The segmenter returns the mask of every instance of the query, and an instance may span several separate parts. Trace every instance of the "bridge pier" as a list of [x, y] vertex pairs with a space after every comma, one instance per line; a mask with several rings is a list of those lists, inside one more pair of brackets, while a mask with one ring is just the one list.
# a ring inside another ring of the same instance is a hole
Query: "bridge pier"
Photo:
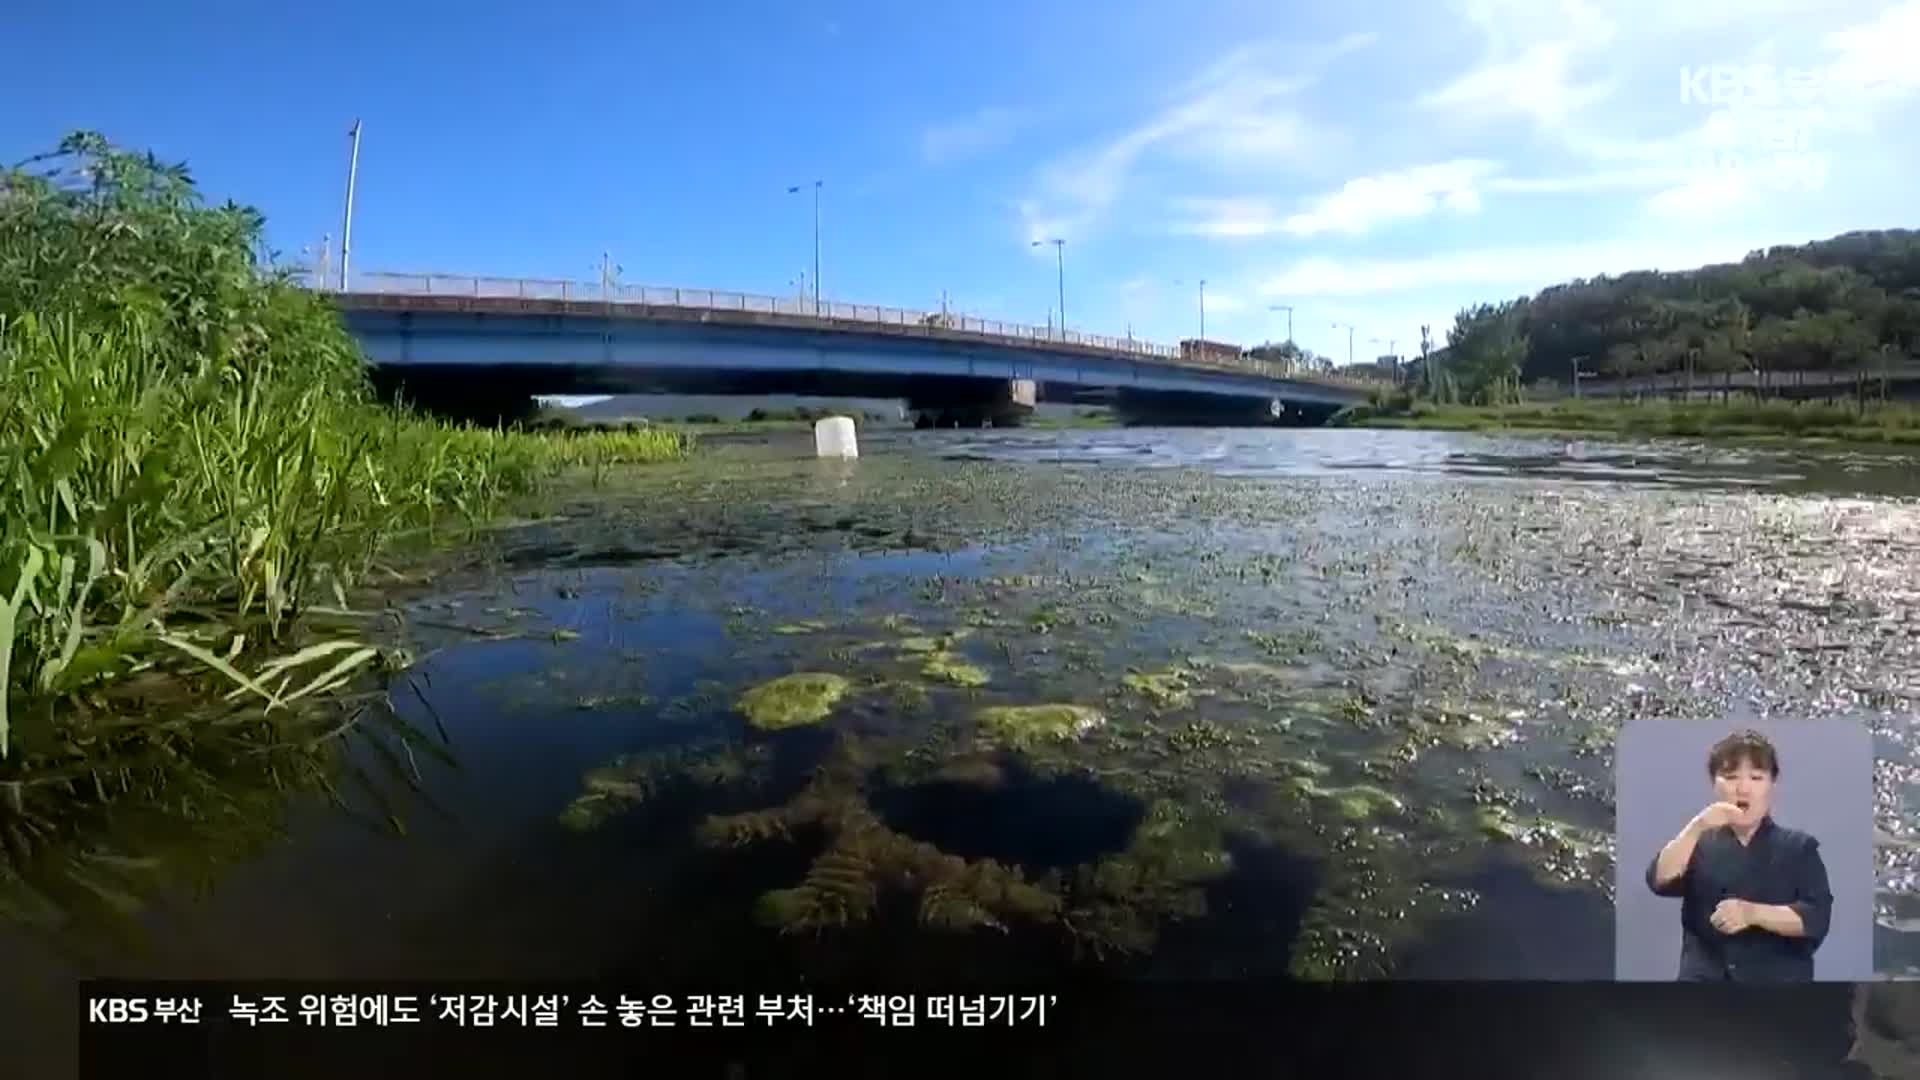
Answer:
[[939, 389], [908, 395], [907, 408], [915, 415], [915, 428], [946, 428], [1017, 427], [1032, 413], [1037, 401], [1037, 384], [1031, 379], [966, 379], [957, 386], [944, 386]]
[[1123, 389], [1115, 397], [1113, 408], [1124, 424], [1131, 426], [1315, 426], [1324, 423], [1335, 409], [1283, 403], [1279, 398]]
[[407, 405], [436, 418], [485, 426], [502, 427], [532, 420], [538, 414], [538, 405], [532, 393], [497, 379], [477, 379], [466, 373], [451, 376], [422, 372], [399, 373], [389, 368], [376, 367], [368, 373], [376, 393], [385, 402]]

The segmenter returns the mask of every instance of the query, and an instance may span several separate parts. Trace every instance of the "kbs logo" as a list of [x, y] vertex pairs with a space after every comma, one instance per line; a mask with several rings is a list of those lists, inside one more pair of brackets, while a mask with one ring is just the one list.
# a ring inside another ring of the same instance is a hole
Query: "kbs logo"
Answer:
[[148, 1001], [142, 998], [96, 998], [88, 1001], [88, 1022], [95, 1024], [137, 1024], [147, 1022], [151, 1016]]

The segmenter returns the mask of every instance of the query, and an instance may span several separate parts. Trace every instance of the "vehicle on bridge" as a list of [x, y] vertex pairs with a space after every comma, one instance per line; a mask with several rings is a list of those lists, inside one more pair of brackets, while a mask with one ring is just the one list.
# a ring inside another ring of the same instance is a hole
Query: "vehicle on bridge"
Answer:
[[1246, 358], [1246, 350], [1237, 344], [1199, 339], [1185, 339], [1179, 342], [1179, 356], [1185, 362], [1240, 366]]

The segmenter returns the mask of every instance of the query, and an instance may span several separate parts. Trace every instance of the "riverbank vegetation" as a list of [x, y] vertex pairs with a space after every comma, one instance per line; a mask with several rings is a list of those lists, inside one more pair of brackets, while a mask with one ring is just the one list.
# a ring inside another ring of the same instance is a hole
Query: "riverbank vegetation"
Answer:
[[1482, 305], [1459, 313], [1433, 375], [1424, 377], [1428, 397], [1483, 405], [1515, 400], [1520, 387], [1537, 383], [1569, 386], [1576, 368], [1590, 377], [1630, 381], [1677, 375], [1700, 391], [1716, 388], [1715, 376], [1741, 376], [1758, 398], [1780, 397], [1791, 384], [1784, 373], [1835, 373], [1853, 376], [1839, 393], [1855, 397], [1885, 369], [1910, 362], [1920, 343], [1920, 230], [1851, 232], [1825, 241], [1755, 251], [1740, 262], [1677, 272], [1647, 271], [1577, 280], [1501, 304]]
[[[75, 795], [102, 803], [136, 790], [127, 762], [164, 760], [197, 736], [277, 729], [283, 717], [388, 658], [358, 635], [322, 633], [302, 616], [347, 609], [349, 593], [397, 545], [427, 541], [485, 519], [559, 470], [680, 458], [689, 445], [679, 434], [650, 430], [557, 437], [454, 426], [395, 410], [374, 400], [359, 352], [324, 297], [296, 286], [264, 248], [262, 215], [239, 204], [205, 205], [184, 167], [120, 149], [94, 134], [75, 133], [55, 150], [0, 172], [0, 500], [0, 792], [0, 824], [15, 856], [58, 815], [47, 805]], [[204, 703], [205, 726], [156, 717], [153, 703], [165, 700], [171, 717]]]
[[1920, 406], [1870, 403], [1864, 409], [1849, 405], [1742, 400], [1729, 403], [1564, 399], [1554, 401], [1491, 405], [1445, 404], [1414, 400], [1392, 410], [1363, 406], [1345, 412], [1339, 422], [1356, 426], [1473, 431], [1524, 430], [1576, 434], [1620, 434], [1642, 436], [1721, 437], [1781, 437], [1920, 446]]
[[[1645, 271], [1573, 281], [1519, 299], [1461, 310], [1441, 349], [1424, 332], [1420, 357], [1407, 366], [1403, 385], [1344, 415], [1343, 423], [1435, 427], [1543, 427], [1656, 434], [1760, 434], [1911, 442], [1913, 408], [1887, 402], [1891, 382], [1911, 377], [1920, 344], [1920, 231], [1888, 230], [1851, 233], [1816, 243], [1755, 251], [1740, 262], [1677, 272]], [[1585, 396], [1630, 399], [1631, 403], [1563, 400], [1578, 381]]]

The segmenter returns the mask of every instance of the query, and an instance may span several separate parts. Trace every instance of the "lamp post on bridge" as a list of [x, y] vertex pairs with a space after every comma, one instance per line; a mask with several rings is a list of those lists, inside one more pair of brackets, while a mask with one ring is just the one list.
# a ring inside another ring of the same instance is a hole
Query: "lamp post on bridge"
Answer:
[[1276, 305], [1269, 305], [1269, 311], [1285, 311], [1287, 315], [1287, 334], [1286, 341], [1290, 343], [1293, 341], [1293, 319], [1294, 307], [1290, 305]]
[[356, 118], [349, 132], [351, 147], [343, 219], [343, 233], [340, 262], [340, 290], [345, 293], [348, 289], [351, 230], [361, 128], [361, 121]]
[[324, 234], [317, 247], [310, 245], [302, 248], [302, 254], [307, 260], [306, 267], [308, 279], [316, 291], [326, 292], [331, 285], [329, 265], [331, 238], [330, 234]]
[[[1205, 341], [1205, 279], [1197, 279], [1199, 299], [1199, 329], [1198, 340]], [[1176, 278], [1171, 282], [1175, 285], [1184, 285], [1185, 280]]]
[[1048, 238], [1031, 241], [1030, 247], [1039, 247], [1050, 244], [1056, 248], [1057, 278], [1057, 293], [1059, 320], [1059, 337], [1064, 340], [1066, 325], [1064, 314], [1064, 238]]
[[[824, 181], [817, 179], [810, 184], [813, 190], [813, 230], [814, 248], [813, 293], [814, 312], [817, 317], [820, 313], [820, 221], [819, 213], [820, 191]], [[798, 194], [806, 185], [794, 185], [787, 189], [789, 194]]]
[[1390, 338], [1386, 339], [1370, 338], [1369, 342], [1376, 345], [1384, 343], [1389, 346], [1387, 355], [1392, 358], [1394, 366], [1392, 370], [1394, 381], [1397, 385], [1400, 380], [1400, 370], [1399, 359], [1396, 351], [1397, 339]]
[[1331, 326], [1336, 329], [1340, 329], [1345, 328], [1348, 332], [1349, 344], [1348, 355], [1348, 366], [1351, 367], [1354, 362], [1354, 337], [1355, 327], [1350, 324], [1335, 322]]
[[[1287, 315], [1287, 330], [1286, 341], [1289, 346], [1293, 346], [1293, 319], [1294, 307], [1290, 305], [1271, 304], [1267, 307], [1270, 312], [1277, 311], [1285, 311]], [[1297, 348], [1290, 348], [1286, 354], [1286, 372], [1292, 375]]]

